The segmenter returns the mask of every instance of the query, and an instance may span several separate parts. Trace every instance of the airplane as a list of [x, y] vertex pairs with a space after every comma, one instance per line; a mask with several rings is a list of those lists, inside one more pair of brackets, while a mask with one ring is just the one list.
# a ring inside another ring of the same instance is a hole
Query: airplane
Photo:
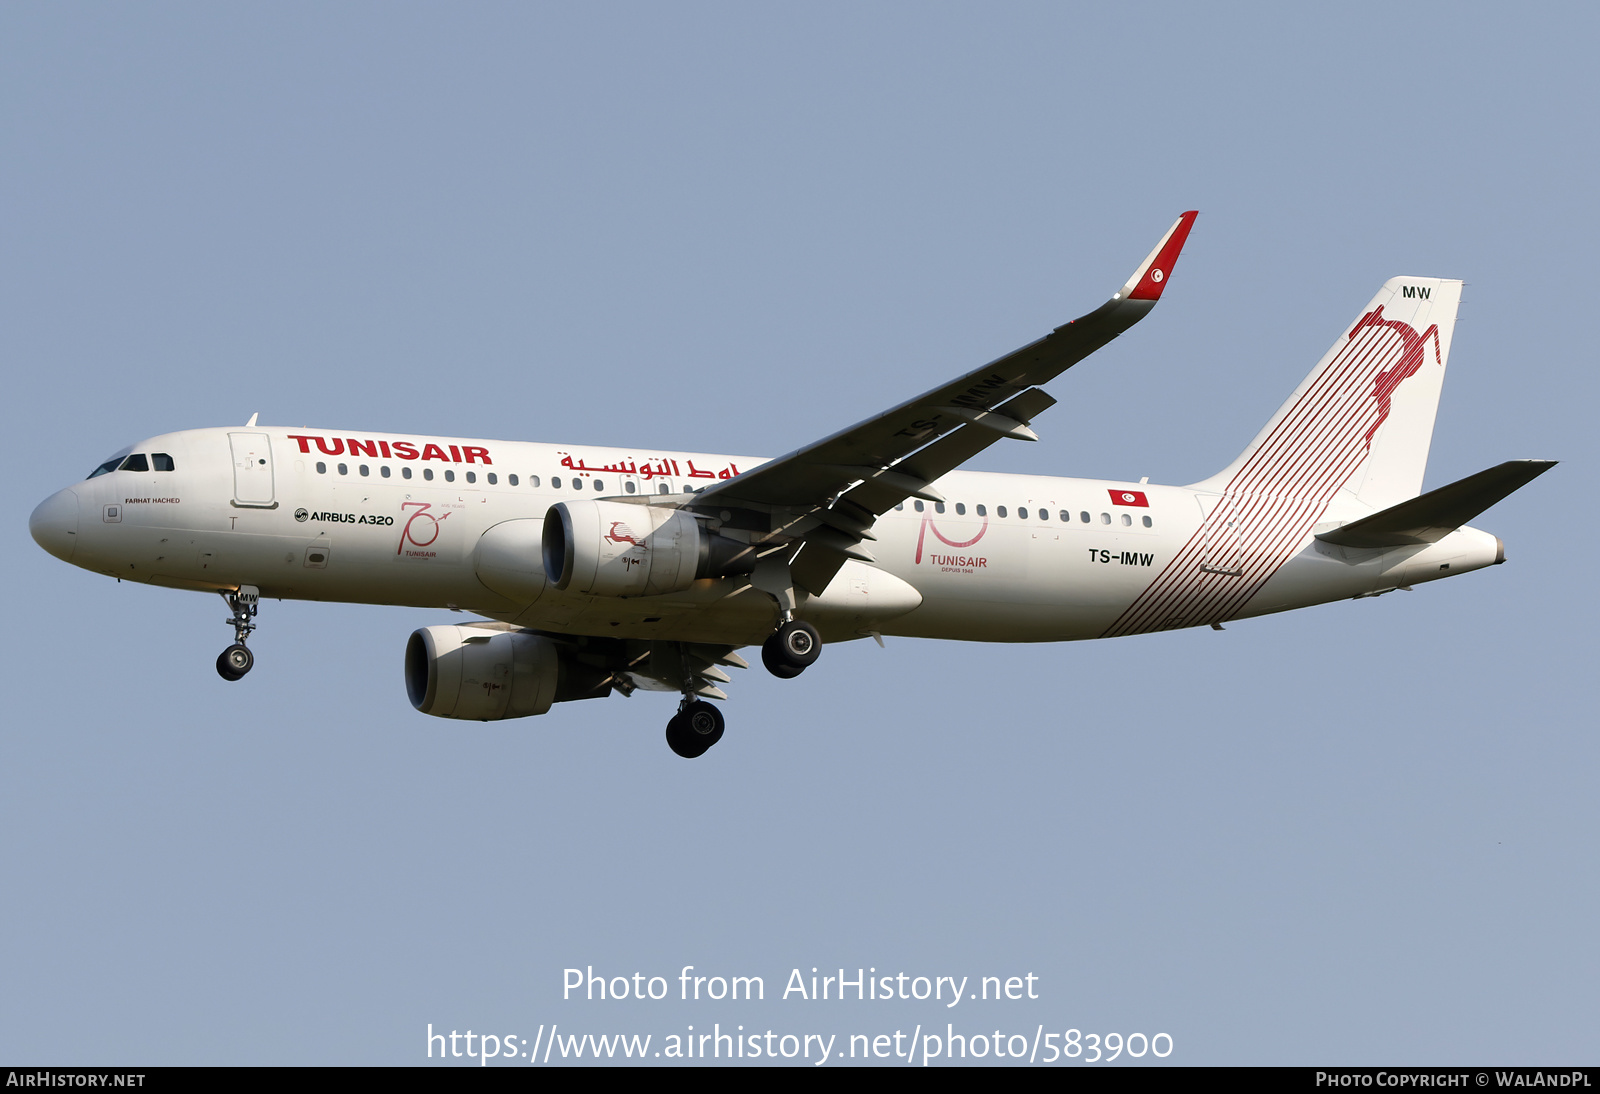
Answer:
[[748, 668], [738, 649], [756, 644], [770, 673], [792, 679], [816, 662], [824, 644], [885, 635], [995, 642], [1076, 641], [1200, 627], [1348, 598], [1370, 597], [1505, 562], [1502, 540], [1465, 523], [1555, 465], [1549, 460], [1512, 460], [1423, 494], [1421, 486], [1463, 282], [1403, 276], [1388, 280], [1245, 450], [1218, 474], [1187, 486], [959, 471], [972, 456], [1003, 439], [1038, 440], [1031, 423], [1057, 401], [1040, 387], [1139, 322], [1159, 301], [1198, 213], [1185, 211], [1108, 302], [1020, 349], [871, 418], [777, 458], [261, 426], [191, 430], [156, 436], [120, 451], [34, 509], [29, 529], [41, 548], [73, 565], [120, 579], [222, 595], [235, 639], [216, 659], [220, 677], [238, 682], [255, 663], [248, 645], [262, 598], [341, 601], [458, 610], [479, 620], [416, 629], [404, 648], [404, 686], [417, 711], [442, 718], [492, 720], [545, 714], [556, 703], [657, 689], [682, 696], [665, 734], [676, 755], [697, 758], [722, 738], [725, 667]]

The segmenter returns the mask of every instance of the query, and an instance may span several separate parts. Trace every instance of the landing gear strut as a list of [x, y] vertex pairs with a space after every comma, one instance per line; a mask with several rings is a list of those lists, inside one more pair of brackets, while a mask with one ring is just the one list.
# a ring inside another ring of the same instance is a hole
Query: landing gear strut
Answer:
[[796, 594], [789, 564], [793, 552], [782, 555], [772, 554], [759, 560], [751, 575], [751, 584], [772, 599], [778, 611], [779, 625], [763, 644], [762, 657], [764, 664], [773, 675], [783, 679], [793, 679], [816, 661], [822, 649], [819, 632], [809, 624], [795, 619]]
[[219, 592], [233, 613], [227, 622], [234, 627], [235, 642], [224, 650], [216, 660], [216, 670], [222, 678], [229, 681], [237, 681], [250, 671], [255, 659], [246, 644], [249, 634], [257, 627], [253, 620], [258, 611], [259, 591], [255, 586], [244, 585], [234, 592]]
[[721, 739], [725, 724], [721, 711], [708, 701], [684, 699], [677, 715], [670, 720], [666, 728], [666, 741], [674, 753], [683, 758], [698, 758]]
[[782, 623], [774, 633], [763, 643], [762, 652], [763, 663], [772, 674], [783, 679], [790, 679], [797, 676], [818, 659], [822, 645], [819, 633], [808, 623], [791, 619]]

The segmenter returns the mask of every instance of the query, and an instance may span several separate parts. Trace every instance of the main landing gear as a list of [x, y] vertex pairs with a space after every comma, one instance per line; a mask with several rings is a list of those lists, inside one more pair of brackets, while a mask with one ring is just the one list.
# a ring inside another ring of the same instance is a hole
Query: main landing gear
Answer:
[[[698, 758], [721, 739], [725, 724], [721, 711], [711, 703], [695, 698], [689, 689], [695, 681], [690, 681], [678, 712], [666, 726], [666, 740], [673, 753], [685, 758]], [[776, 676], [786, 679], [796, 677], [819, 658], [822, 644], [818, 631], [811, 624], [789, 618], [763, 643], [762, 656], [766, 667]], [[716, 678], [726, 680], [725, 675]]]
[[819, 633], [812, 625], [795, 619], [796, 593], [789, 565], [793, 551], [782, 555], [772, 554], [760, 559], [751, 574], [751, 584], [772, 599], [777, 609], [779, 625], [762, 645], [762, 661], [772, 674], [782, 679], [793, 679], [818, 659], [822, 645]]
[[674, 753], [683, 758], [697, 758], [720, 740], [723, 735], [725, 724], [721, 711], [714, 705], [703, 700], [691, 700], [686, 697], [680, 706], [679, 712], [669, 722], [666, 728], [666, 741]]
[[818, 659], [822, 645], [819, 633], [811, 624], [789, 618], [762, 645], [762, 661], [772, 674], [783, 679], [793, 679]]
[[234, 592], [219, 592], [233, 613], [227, 622], [233, 626], [235, 633], [235, 642], [224, 650], [218, 657], [216, 663], [217, 672], [224, 680], [237, 681], [250, 671], [255, 659], [246, 644], [249, 635], [255, 628], [254, 618], [258, 612], [259, 591], [257, 587], [244, 585]]

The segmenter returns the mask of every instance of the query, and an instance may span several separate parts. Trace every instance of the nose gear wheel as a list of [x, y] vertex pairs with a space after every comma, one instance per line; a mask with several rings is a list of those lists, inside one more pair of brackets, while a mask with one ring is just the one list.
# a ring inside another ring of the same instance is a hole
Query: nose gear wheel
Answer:
[[249, 672], [254, 663], [254, 658], [246, 643], [249, 635], [255, 628], [254, 618], [258, 612], [259, 591], [256, 587], [246, 585], [233, 592], [224, 591], [220, 593], [230, 609], [231, 615], [227, 622], [234, 628], [235, 642], [224, 650], [216, 660], [217, 673], [225, 680], [237, 681]]

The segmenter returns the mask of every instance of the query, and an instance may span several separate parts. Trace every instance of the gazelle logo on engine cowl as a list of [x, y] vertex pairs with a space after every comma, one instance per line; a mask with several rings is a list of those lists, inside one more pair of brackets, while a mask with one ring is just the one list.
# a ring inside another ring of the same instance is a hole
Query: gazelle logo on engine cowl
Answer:
[[610, 532], [601, 537], [612, 544], [626, 543], [641, 549], [647, 549], [647, 544], [635, 536], [631, 528], [625, 522], [610, 522]]

